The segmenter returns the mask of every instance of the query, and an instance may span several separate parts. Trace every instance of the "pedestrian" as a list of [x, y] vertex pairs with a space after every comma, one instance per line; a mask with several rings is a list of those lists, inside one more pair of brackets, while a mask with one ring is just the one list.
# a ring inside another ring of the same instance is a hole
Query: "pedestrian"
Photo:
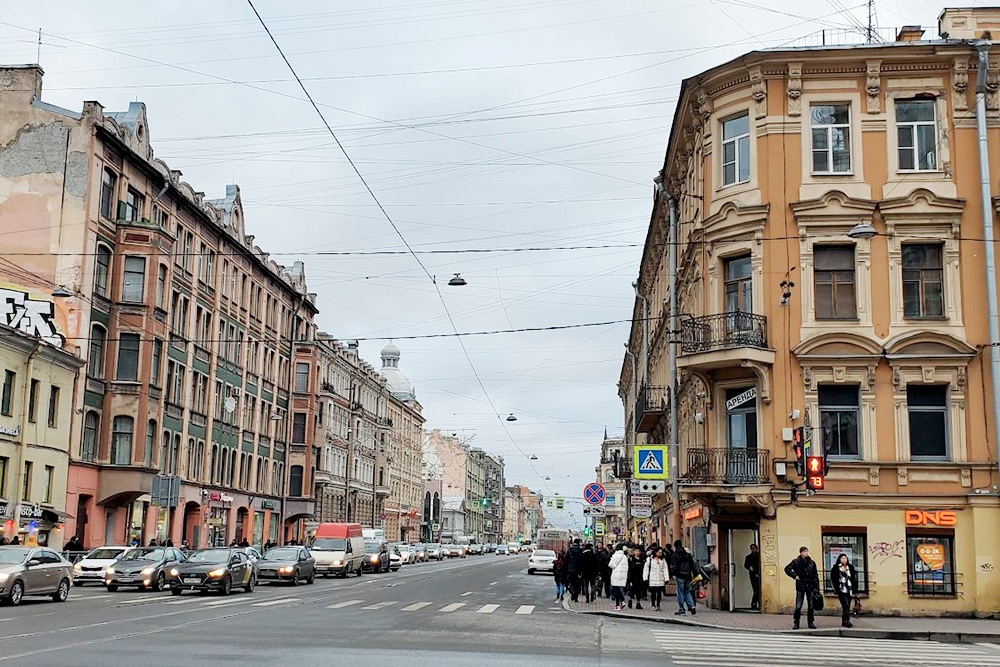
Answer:
[[842, 626], [848, 628], [853, 627], [850, 618], [852, 600], [858, 594], [858, 578], [857, 573], [847, 554], [841, 553], [830, 572], [830, 580], [838, 596], [842, 609]]
[[74, 535], [66, 544], [63, 549], [68, 552], [79, 552], [84, 550], [83, 546], [78, 537]]
[[610, 599], [610, 577], [611, 571], [608, 565], [612, 554], [612, 550], [609, 544], [598, 549], [597, 553], [599, 572], [599, 578], [597, 582], [597, 597], [603, 596]]
[[151, 539], [148, 545], [150, 547], [154, 547], [158, 546], [157, 541], [154, 537], [153, 539]]
[[190, 545], [186, 539], [183, 539], [181, 543], [181, 549], [186, 551], [190, 549]]
[[784, 569], [785, 573], [796, 581], [796, 597], [793, 620], [793, 629], [799, 629], [803, 602], [807, 602], [807, 622], [810, 629], [816, 629], [814, 621], [815, 617], [814, 597], [819, 591], [818, 571], [815, 563], [810, 557], [808, 548], [804, 546], [799, 549], [799, 556], [788, 564]]
[[553, 572], [556, 589], [556, 601], [560, 601], [564, 599], [568, 577], [568, 567], [567, 556], [565, 550], [561, 550], [556, 559], [553, 566]]
[[697, 614], [696, 605], [692, 594], [691, 583], [698, 569], [693, 557], [683, 546], [681, 540], [675, 540], [674, 545], [674, 552], [671, 559], [669, 570], [673, 575], [676, 587], [678, 610], [674, 615], [686, 615], [685, 605], [692, 615]]
[[246, 537], [244, 536], [240, 543], [240, 547], [246, 548], [250, 546], [250, 545]]
[[229, 546], [230, 548], [234, 548], [239, 546], [239, 542], [235, 538], [230, 542]]
[[644, 561], [642, 557], [643, 550], [639, 547], [635, 547], [629, 560], [628, 567], [628, 594], [629, 596], [628, 607], [632, 609], [634, 601], [636, 610], [642, 610], [641, 602], [644, 589]]
[[580, 577], [580, 557], [582, 553], [581, 540], [577, 537], [571, 545], [567, 554], [568, 583], [572, 601], [577, 602], [581, 586]]
[[20, 545], [19, 535], [14, 535], [9, 544], [13, 546]]
[[665, 586], [670, 577], [668, 564], [665, 558], [665, 554], [663, 548], [657, 548], [652, 557], [646, 560], [643, 573], [643, 577], [648, 587], [651, 605], [654, 610], [661, 611], [661, 607], [662, 597], [665, 591]]
[[751, 604], [751, 609], [760, 610], [760, 563], [759, 550], [757, 544], [750, 544], [750, 552], [745, 558], [744, 563], [744, 567], [748, 572], [750, 582], [753, 593]]
[[168, 538], [167, 539], [165, 545], [167, 547], [174, 547], [174, 543], [173, 545], [172, 539]]
[[586, 602], [593, 603], [598, 585], [600, 563], [591, 543], [587, 543], [583, 548], [580, 558], [580, 571], [582, 586], [582, 590]]
[[2, 535], [0, 535], [0, 546], [4, 546], [8, 543], [7, 542], [6, 538]]
[[611, 586], [610, 595], [615, 605], [613, 609], [619, 612], [624, 606], [624, 590], [627, 585], [629, 572], [628, 561], [624, 544], [611, 556], [609, 563], [609, 569], [611, 570], [610, 581]]

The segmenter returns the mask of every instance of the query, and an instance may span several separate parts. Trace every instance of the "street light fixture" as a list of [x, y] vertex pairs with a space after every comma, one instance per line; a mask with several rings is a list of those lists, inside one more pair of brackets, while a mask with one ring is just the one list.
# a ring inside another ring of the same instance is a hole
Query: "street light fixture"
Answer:
[[453, 278], [448, 281], [448, 286], [463, 286], [467, 285], [467, 281], [463, 278], [462, 278], [460, 273], [455, 273]]
[[506, 421], [511, 422], [517, 421], [517, 418], [512, 414], [514, 413], [510, 413], [506, 419]]
[[52, 291], [51, 296], [58, 298], [68, 298], [73, 296], [72, 292], [63, 285], [58, 286]]
[[538, 458], [537, 456], [533, 454], [530, 458], [530, 460], [534, 461], [539, 459]]
[[847, 236], [854, 239], [868, 240], [878, 233], [870, 223], [862, 221], [855, 225], [847, 232]]

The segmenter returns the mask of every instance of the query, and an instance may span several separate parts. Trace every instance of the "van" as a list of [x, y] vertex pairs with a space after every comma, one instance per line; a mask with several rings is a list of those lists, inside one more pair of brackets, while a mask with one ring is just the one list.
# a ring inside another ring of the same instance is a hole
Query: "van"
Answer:
[[365, 548], [361, 524], [355, 523], [322, 523], [317, 528], [309, 547], [315, 559], [317, 575], [327, 577], [334, 575], [345, 577], [352, 573], [361, 576], [365, 557]]

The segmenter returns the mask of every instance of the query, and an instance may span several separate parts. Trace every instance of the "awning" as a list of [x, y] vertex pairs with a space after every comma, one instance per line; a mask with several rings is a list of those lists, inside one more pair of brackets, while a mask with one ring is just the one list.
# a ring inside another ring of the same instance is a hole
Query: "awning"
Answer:
[[42, 508], [43, 518], [46, 520], [56, 523], [68, 520], [75, 519], [75, 517], [64, 511], [46, 508]]

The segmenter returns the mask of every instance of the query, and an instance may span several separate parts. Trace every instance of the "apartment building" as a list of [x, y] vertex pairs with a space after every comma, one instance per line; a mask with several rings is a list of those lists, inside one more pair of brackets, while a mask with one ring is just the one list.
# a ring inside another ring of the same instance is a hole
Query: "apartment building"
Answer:
[[[751, 543], [760, 545], [764, 611], [787, 611], [794, 600], [794, 583], [781, 570], [806, 545], [824, 572], [839, 554], [848, 554], [858, 571], [864, 607], [876, 613], [969, 614], [995, 612], [1000, 582], [994, 575], [1000, 514], [989, 358], [990, 354], [975, 94], [980, 65], [975, 45], [1000, 19], [998, 9], [944, 10], [935, 29], [902, 28], [894, 42], [754, 51], [683, 81], [653, 207], [637, 285], [636, 316], [621, 373], [620, 390], [632, 442], [678, 443], [679, 508], [669, 503], [658, 530], [644, 524], [646, 539], [691, 541], [723, 573], [709, 590], [713, 607], [749, 608], [752, 590], [741, 563]], [[808, 491], [796, 469], [792, 430], [798, 427], [830, 466], [822, 490]], [[985, 60], [985, 112], [990, 156], [1000, 147], [1000, 50]], [[676, 247], [677, 330], [670, 325], [670, 247]], [[988, 225], [995, 227], [999, 175], [993, 164]], [[676, 376], [669, 373], [670, 345], [676, 352]], [[677, 434], [668, 432], [670, 410], [677, 414]], [[678, 391], [675, 405], [668, 404], [672, 381]]]
[[381, 352], [382, 369], [378, 372], [386, 379], [388, 418], [390, 428], [386, 454], [389, 473], [389, 493], [385, 501], [386, 535], [388, 539], [404, 542], [419, 542], [424, 510], [424, 483], [422, 468], [423, 424], [422, 407], [417, 400], [414, 385], [402, 372], [399, 366], [401, 355], [399, 348], [390, 342]]
[[601, 452], [599, 465], [595, 467], [595, 479], [605, 487], [605, 499], [603, 505], [605, 514], [603, 518], [598, 517], [594, 519], [595, 541], [611, 542], [618, 536], [627, 535], [627, 482], [617, 477], [627, 460], [625, 442], [624, 438], [608, 438], [606, 433], [601, 445]]
[[0, 136], [5, 166], [0, 172], [0, 198], [9, 257], [0, 266], [0, 282], [67, 296], [55, 299], [50, 321], [65, 337], [67, 347], [86, 363], [85, 377], [65, 399], [80, 416], [68, 438], [71, 458], [68, 477], [66, 530], [79, 536], [86, 546], [158, 539], [200, 546], [246, 537], [255, 543], [284, 539], [285, 506], [293, 342], [313, 338], [314, 296], [307, 292], [303, 265], [286, 268], [271, 260], [246, 231], [239, 187], [227, 186], [225, 198], [212, 200], [182, 180], [181, 174], [154, 156], [145, 105], [135, 102], [125, 112], [106, 112], [98, 102], [86, 102], [79, 113], [42, 102], [42, 70], [36, 66], [0, 67]]

